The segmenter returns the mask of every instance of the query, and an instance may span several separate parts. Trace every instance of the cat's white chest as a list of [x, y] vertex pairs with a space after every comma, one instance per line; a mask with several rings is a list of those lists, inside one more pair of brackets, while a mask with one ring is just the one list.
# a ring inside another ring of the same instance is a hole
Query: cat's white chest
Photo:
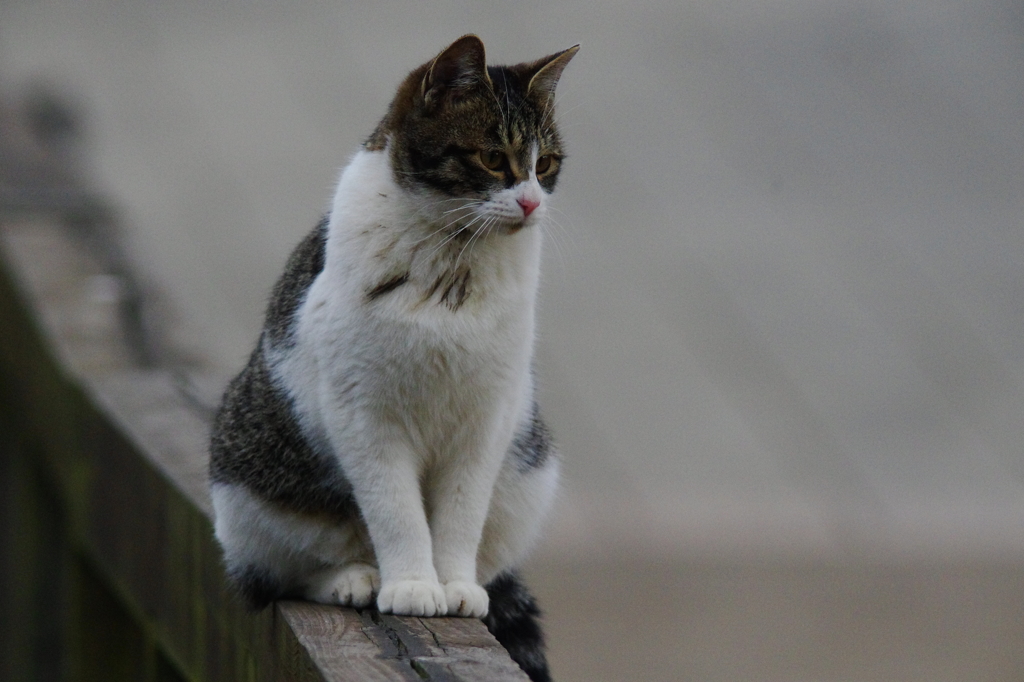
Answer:
[[330, 430], [330, 422], [352, 417], [339, 411], [386, 413], [433, 449], [437, 442], [451, 439], [452, 426], [466, 422], [495, 423], [496, 430], [508, 432], [529, 401], [535, 301], [539, 266], [539, 235], [536, 228], [467, 245], [458, 256], [457, 277], [433, 266], [426, 249], [438, 248], [421, 215], [414, 213], [395, 184], [384, 153], [359, 152], [343, 174], [333, 207], [324, 268], [313, 284], [299, 312], [296, 350], [280, 358], [277, 373], [298, 403], [316, 416], [314, 428]]

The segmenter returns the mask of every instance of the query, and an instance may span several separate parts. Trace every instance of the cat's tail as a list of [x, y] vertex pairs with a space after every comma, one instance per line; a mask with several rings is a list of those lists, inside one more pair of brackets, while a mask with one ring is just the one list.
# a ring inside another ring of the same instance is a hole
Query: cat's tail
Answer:
[[540, 611], [535, 600], [517, 573], [507, 572], [498, 576], [485, 587], [490, 599], [489, 612], [482, 620], [493, 635], [508, 651], [510, 656], [523, 670], [533, 682], [551, 682], [545, 651], [545, 644], [539, 621]]

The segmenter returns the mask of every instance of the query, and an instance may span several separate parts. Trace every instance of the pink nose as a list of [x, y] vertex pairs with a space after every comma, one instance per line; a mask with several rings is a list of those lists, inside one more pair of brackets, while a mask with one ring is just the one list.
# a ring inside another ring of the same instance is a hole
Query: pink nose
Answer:
[[519, 197], [516, 202], [523, 208], [524, 218], [530, 216], [533, 211], [540, 205], [540, 201], [536, 201], [523, 197]]

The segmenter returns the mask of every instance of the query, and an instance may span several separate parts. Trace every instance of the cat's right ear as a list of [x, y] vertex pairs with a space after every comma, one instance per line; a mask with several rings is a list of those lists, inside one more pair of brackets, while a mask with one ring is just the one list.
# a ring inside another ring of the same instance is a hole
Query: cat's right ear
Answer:
[[451, 97], [456, 99], [482, 84], [490, 88], [490, 79], [486, 70], [484, 46], [480, 38], [471, 33], [458, 39], [443, 51], [433, 60], [424, 77], [421, 86], [421, 93], [426, 107], [431, 108]]

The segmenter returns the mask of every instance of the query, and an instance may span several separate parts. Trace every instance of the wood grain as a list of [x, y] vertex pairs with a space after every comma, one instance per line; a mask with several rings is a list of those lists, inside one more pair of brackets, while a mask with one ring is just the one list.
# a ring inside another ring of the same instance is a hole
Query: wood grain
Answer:
[[416, 680], [453, 681], [492, 680], [496, 682], [522, 682], [528, 679], [478, 619], [396, 617], [371, 610], [358, 611], [301, 602], [281, 602], [278, 607], [327, 680]]

